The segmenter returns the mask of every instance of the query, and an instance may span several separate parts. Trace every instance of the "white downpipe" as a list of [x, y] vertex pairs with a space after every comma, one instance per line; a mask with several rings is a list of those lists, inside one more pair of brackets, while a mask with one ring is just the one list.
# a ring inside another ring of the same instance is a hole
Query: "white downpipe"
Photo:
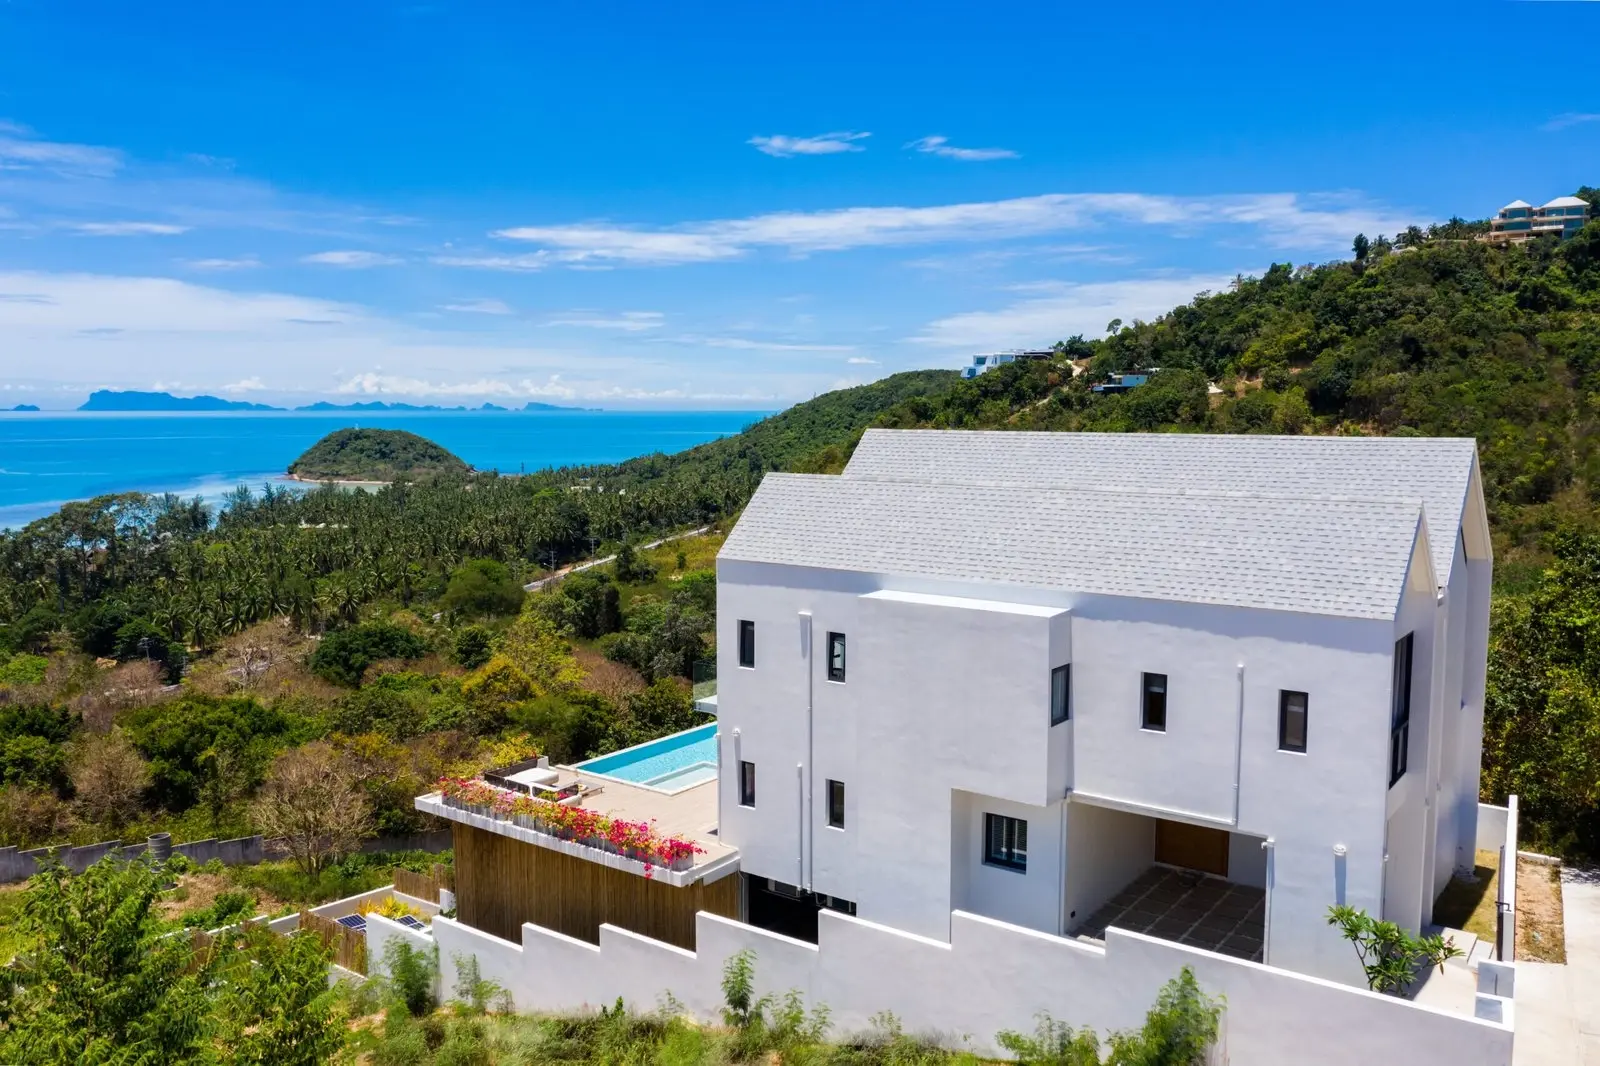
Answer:
[[1233, 785], [1233, 807], [1232, 824], [1237, 829], [1240, 818], [1240, 790], [1242, 775], [1242, 757], [1245, 699], [1245, 667], [1242, 662], [1237, 665], [1238, 682], [1235, 763], [1235, 779]]
[[1261, 842], [1261, 848], [1267, 852], [1266, 877], [1266, 888], [1264, 900], [1263, 954], [1262, 963], [1270, 966], [1270, 937], [1272, 925], [1272, 908], [1275, 883], [1275, 838], [1269, 837]]
[[814, 642], [813, 619], [810, 611], [801, 611], [800, 616], [807, 683], [806, 690], [806, 763], [800, 767], [800, 820], [802, 855], [801, 880], [796, 883], [806, 891], [812, 891], [812, 877], [814, 870], [814, 841], [812, 837], [814, 792], [810, 778], [815, 775], [810, 769], [814, 764]]
[[798, 809], [797, 868], [796, 887], [805, 888], [805, 874], [806, 870], [805, 853], [805, 768], [803, 763], [797, 763], [797, 783]]

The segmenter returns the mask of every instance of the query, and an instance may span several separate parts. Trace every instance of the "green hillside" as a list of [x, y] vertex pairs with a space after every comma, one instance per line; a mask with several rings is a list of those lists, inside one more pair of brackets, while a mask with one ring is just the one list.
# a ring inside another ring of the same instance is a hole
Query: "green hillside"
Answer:
[[403, 430], [346, 428], [328, 434], [289, 465], [288, 474], [301, 480], [393, 482], [447, 474], [466, 474], [470, 468], [459, 458], [440, 446], [418, 435]]

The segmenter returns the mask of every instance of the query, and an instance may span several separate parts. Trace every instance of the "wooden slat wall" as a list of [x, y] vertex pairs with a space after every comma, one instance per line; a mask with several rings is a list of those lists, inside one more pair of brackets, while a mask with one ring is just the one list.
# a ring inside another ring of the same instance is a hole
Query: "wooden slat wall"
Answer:
[[514, 943], [521, 943], [521, 926], [526, 922], [597, 944], [600, 924], [608, 923], [688, 950], [695, 948], [695, 914], [702, 910], [726, 917], [739, 918], [739, 877], [729, 875], [709, 884], [700, 882], [681, 888], [458, 823], [453, 826], [458, 921]]
[[300, 913], [299, 930], [318, 936], [331, 949], [332, 961], [349, 970], [363, 975], [367, 973], [366, 939], [364, 934], [347, 928], [330, 919], [315, 915], [304, 909]]
[[450, 889], [453, 883], [450, 870], [441, 864], [435, 863], [430, 874], [420, 874], [398, 867], [391, 870], [394, 887], [398, 892], [437, 904], [439, 900], [439, 892], [441, 888]]

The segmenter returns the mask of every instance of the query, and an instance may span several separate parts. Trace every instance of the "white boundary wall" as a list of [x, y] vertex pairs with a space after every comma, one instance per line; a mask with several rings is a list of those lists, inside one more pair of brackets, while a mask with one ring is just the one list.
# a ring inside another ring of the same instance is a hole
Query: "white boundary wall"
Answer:
[[874, 1013], [891, 1010], [909, 1031], [988, 1051], [1001, 1029], [1031, 1031], [1041, 1010], [1078, 1027], [1108, 1030], [1139, 1026], [1162, 986], [1188, 964], [1207, 994], [1227, 997], [1218, 1060], [1237, 1066], [1277, 1066], [1314, 1057], [1319, 1066], [1365, 1066], [1379, 1062], [1404, 1062], [1417, 1066], [1510, 1066], [1513, 1034], [1509, 1025], [1476, 1019], [1112, 928], [1103, 948], [1034, 931], [959, 911], [951, 913], [951, 942], [928, 939], [823, 910], [816, 947], [703, 912], [697, 916], [697, 952], [685, 951], [612, 926], [601, 926], [598, 946], [525, 923], [521, 947], [448, 919], [436, 918], [432, 927], [443, 971], [459, 956], [477, 954], [482, 977], [501, 983], [521, 1010], [572, 1010], [611, 1004], [620, 996], [636, 1010], [652, 1010], [669, 993], [693, 1015], [714, 1019], [722, 1004], [720, 981], [725, 959], [746, 948], [754, 951], [757, 993], [799, 990], [810, 1004], [827, 1004], [837, 1033], [862, 1031]]

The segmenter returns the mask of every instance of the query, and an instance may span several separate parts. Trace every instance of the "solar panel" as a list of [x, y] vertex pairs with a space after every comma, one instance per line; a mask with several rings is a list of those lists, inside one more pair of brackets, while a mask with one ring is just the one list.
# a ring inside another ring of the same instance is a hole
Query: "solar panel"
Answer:
[[416, 918], [410, 915], [402, 915], [398, 920], [400, 924], [415, 929], [425, 929], [426, 925]]
[[336, 919], [337, 923], [351, 930], [364, 932], [366, 928], [366, 920], [364, 916], [359, 914], [351, 914]]

